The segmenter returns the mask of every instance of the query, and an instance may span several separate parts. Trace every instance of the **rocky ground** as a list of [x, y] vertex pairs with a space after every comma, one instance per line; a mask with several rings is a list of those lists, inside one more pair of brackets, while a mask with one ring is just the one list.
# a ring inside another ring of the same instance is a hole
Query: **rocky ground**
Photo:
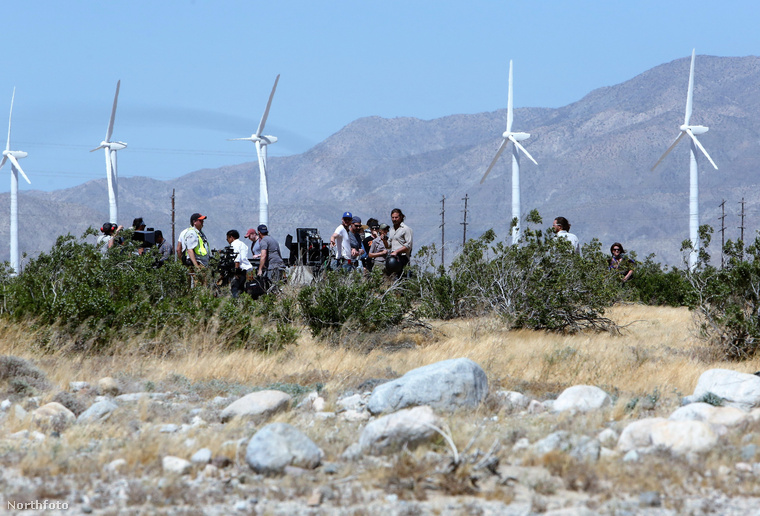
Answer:
[[[760, 382], [759, 376], [716, 369], [704, 372], [691, 397], [650, 397], [625, 406], [601, 388], [578, 385], [565, 390], [553, 399], [535, 399], [518, 392], [489, 390], [486, 375], [479, 365], [465, 358], [420, 367], [393, 381], [369, 380], [356, 389], [343, 392], [311, 391], [291, 385], [238, 392], [226, 385], [195, 384], [177, 376], [155, 384], [130, 377], [104, 378], [97, 383], [71, 382], [68, 389], [48, 398], [16, 393], [1, 403], [0, 456], [3, 509], [12, 514], [360, 514], [588, 515], [760, 514]], [[2, 356], [6, 382], [44, 383], [44, 373], [24, 360]]]

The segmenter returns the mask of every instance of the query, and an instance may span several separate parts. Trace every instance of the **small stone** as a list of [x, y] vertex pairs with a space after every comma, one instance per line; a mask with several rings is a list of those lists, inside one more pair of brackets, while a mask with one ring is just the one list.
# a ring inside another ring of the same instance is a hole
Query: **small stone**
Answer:
[[741, 447], [741, 455], [742, 459], [746, 461], [750, 461], [754, 459], [757, 454], [757, 445], [753, 444], [748, 444]]
[[323, 493], [319, 489], [315, 488], [312, 492], [310, 496], [307, 500], [307, 506], [313, 507], [321, 505], [323, 498]]
[[127, 465], [127, 461], [122, 458], [111, 461], [104, 467], [105, 472], [117, 473], [123, 468]]
[[191, 463], [184, 459], [178, 457], [172, 456], [165, 456], [162, 460], [162, 466], [164, 471], [168, 473], [173, 473], [177, 474], [182, 475], [189, 473], [191, 468]]
[[69, 389], [73, 392], [78, 392], [90, 388], [90, 384], [88, 382], [82, 381], [74, 381], [69, 383]]
[[12, 403], [10, 400], [6, 399], [0, 403], [0, 410], [4, 412], [8, 410], [12, 405]]
[[175, 433], [179, 430], [179, 426], [175, 424], [166, 424], [162, 425], [159, 431], [161, 433]]
[[631, 450], [624, 455], [623, 460], [625, 462], [635, 462], [639, 461], [640, 457], [638, 452], [634, 449], [635, 450]]
[[640, 494], [639, 499], [639, 505], [642, 507], [660, 507], [662, 502], [660, 493], [656, 491], [647, 491]]
[[120, 390], [116, 381], [111, 377], [103, 377], [98, 382], [98, 391], [104, 395], [115, 396], [119, 394]]
[[191, 463], [202, 464], [207, 464], [211, 461], [212, 453], [210, 449], [206, 448], [203, 448], [194, 453], [191, 459]]

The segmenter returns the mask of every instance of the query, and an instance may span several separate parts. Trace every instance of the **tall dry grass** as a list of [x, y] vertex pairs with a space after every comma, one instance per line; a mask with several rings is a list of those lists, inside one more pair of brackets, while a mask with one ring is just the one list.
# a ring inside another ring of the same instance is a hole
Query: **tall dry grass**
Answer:
[[155, 354], [141, 337], [131, 337], [113, 345], [111, 354], [90, 356], [61, 352], [43, 353], [35, 347], [35, 332], [21, 325], [10, 325], [0, 330], [0, 353], [31, 359], [46, 371], [52, 382], [64, 390], [70, 381], [95, 381], [104, 376], [122, 376], [156, 382], [172, 375], [181, 375], [194, 383], [221, 379], [231, 383], [259, 385], [275, 382], [310, 384], [320, 382], [331, 390], [352, 389], [366, 379], [395, 377], [417, 367], [450, 358], [467, 357], [481, 365], [488, 374], [492, 387], [498, 389], [533, 389], [536, 396], [556, 394], [557, 389], [578, 384], [598, 385], [621, 393], [644, 394], [654, 391], [686, 394], [692, 391], [700, 374], [710, 368], [723, 367], [748, 372], [760, 370], [760, 359], [739, 363], [722, 362], [693, 334], [691, 315], [687, 309], [621, 304], [611, 309], [608, 315], [623, 327], [622, 334], [596, 333], [565, 335], [526, 330], [506, 331], [497, 319], [483, 318], [431, 323], [432, 331], [427, 334], [380, 335], [375, 339], [377, 346], [367, 352], [367, 345], [353, 347], [316, 340], [304, 329], [296, 344], [271, 354], [246, 351], [221, 351], [223, 335], [211, 329]]

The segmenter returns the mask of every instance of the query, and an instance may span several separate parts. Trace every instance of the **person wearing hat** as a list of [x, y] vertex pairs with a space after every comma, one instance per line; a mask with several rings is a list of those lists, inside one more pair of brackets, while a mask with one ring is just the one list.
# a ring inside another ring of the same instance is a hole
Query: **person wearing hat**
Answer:
[[389, 225], [384, 223], [379, 225], [377, 231], [378, 235], [371, 243], [368, 255], [374, 264], [378, 264], [379, 267], [384, 268], [386, 259], [390, 251], [390, 243], [388, 239]]
[[352, 255], [348, 232], [352, 222], [353, 216], [351, 212], [344, 212], [342, 218], [341, 223], [332, 235], [330, 239], [330, 245], [334, 250], [334, 256], [331, 262], [330, 268], [336, 270], [340, 267], [346, 270], [350, 270], [352, 266]]
[[257, 227], [261, 250], [260, 262], [258, 268], [258, 276], [265, 275], [271, 282], [279, 282], [282, 278], [282, 274], [285, 267], [285, 263], [281, 256], [279, 244], [273, 237], [269, 236], [267, 226], [262, 224]]
[[210, 248], [208, 240], [202, 230], [207, 217], [199, 213], [194, 213], [190, 219], [190, 227], [182, 231], [179, 236], [177, 246], [177, 254], [183, 256], [183, 264], [196, 267], [207, 267], [209, 262], [210, 254]]
[[260, 242], [258, 233], [256, 229], [251, 228], [246, 232], [245, 238], [247, 238], [252, 242], [250, 247], [252, 254], [252, 259], [260, 259]]
[[368, 218], [366, 225], [362, 226], [364, 233], [362, 240], [362, 244], [363, 254], [361, 258], [365, 270], [371, 271], [373, 264], [373, 259], [368, 255], [372, 242], [378, 235], [379, 223], [377, 219], [373, 218]]

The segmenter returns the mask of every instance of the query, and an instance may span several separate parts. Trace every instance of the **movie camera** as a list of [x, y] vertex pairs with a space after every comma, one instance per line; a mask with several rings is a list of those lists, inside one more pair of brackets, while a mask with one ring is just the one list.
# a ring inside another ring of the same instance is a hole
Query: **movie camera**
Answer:
[[147, 228], [144, 230], [135, 230], [132, 234], [132, 240], [141, 243], [140, 247], [153, 247], [156, 243], [156, 231], [152, 228]]
[[322, 267], [329, 259], [330, 255], [329, 245], [323, 241], [317, 228], [297, 228], [295, 242], [292, 235], [288, 234], [285, 241], [285, 245], [290, 252], [289, 262], [288, 265], [300, 265], [316, 267], [318, 269]]
[[236, 252], [231, 246], [227, 246], [220, 250], [212, 249], [209, 263], [214, 272], [221, 276], [222, 284], [228, 284], [229, 282], [235, 275], [236, 268], [235, 263]]

